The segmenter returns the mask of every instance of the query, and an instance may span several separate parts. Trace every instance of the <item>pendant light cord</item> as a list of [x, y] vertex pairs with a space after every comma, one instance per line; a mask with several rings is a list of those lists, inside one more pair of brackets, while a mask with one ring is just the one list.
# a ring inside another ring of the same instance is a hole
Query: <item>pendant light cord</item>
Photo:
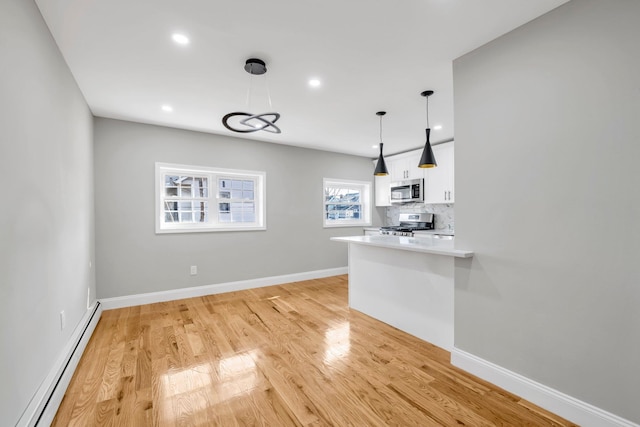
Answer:
[[265, 74], [265, 81], [267, 96], [268, 100], [269, 108], [271, 111], [273, 109], [272, 104], [272, 102], [270, 94], [268, 79], [268, 78]]
[[427, 128], [430, 128], [429, 121], [429, 111], [428, 102], [429, 96], [426, 96], [426, 112], [427, 124]]
[[384, 143], [383, 142], [382, 137], [382, 115], [380, 115], [380, 144]]
[[253, 69], [253, 65], [254, 64], [250, 65], [249, 78], [249, 84], [247, 94], [247, 98], [246, 103], [247, 107], [247, 111], [251, 112], [251, 96], [253, 79], [253, 75], [252, 71]]
[[[251, 63], [249, 73], [249, 85], [247, 93], [247, 98], [246, 103], [248, 111], [251, 111], [251, 96], [253, 80], [253, 65]], [[271, 110], [273, 109], [272, 105], [272, 101], [271, 97], [267, 77], [265, 74], [265, 83], [268, 102], [269, 108]]]

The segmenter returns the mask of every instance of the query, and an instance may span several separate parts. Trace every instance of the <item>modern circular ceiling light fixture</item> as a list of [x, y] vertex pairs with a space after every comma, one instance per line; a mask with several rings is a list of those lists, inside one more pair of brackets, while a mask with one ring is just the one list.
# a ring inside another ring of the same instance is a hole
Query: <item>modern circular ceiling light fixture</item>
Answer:
[[[223, 125], [228, 129], [234, 132], [241, 133], [249, 133], [261, 130], [272, 133], [281, 133], [280, 128], [275, 124], [280, 117], [280, 114], [276, 112], [270, 112], [257, 114], [253, 114], [245, 112], [232, 112], [224, 116], [222, 120]], [[256, 58], [250, 58], [245, 62], [244, 70], [250, 74], [250, 79], [255, 75], [264, 75], [267, 71], [265, 62]], [[267, 95], [269, 108], [272, 109], [271, 98], [267, 87]], [[247, 100], [250, 101], [251, 97], [251, 80]]]
[[421, 168], [432, 168], [437, 166], [436, 160], [434, 155], [432, 149], [430, 142], [430, 133], [428, 107], [428, 102], [429, 96], [433, 95], [434, 91], [428, 90], [423, 92], [420, 94], [426, 98], [426, 112], [427, 120], [426, 137], [426, 141], [420, 161], [418, 167]]

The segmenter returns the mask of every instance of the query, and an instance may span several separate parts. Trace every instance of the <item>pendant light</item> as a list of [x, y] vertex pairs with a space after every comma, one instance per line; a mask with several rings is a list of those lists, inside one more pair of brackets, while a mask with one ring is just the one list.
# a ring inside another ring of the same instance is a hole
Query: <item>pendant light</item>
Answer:
[[389, 173], [384, 160], [383, 153], [382, 130], [382, 117], [387, 113], [384, 111], [380, 111], [376, 113], [380, 118], [380, 141], [379, 146], [380, 152], [379, 156], [374, 173], [375, 176], [385, 176], [389, 175]]
[[[234, 132], [243, 133], [255, 132], [261, 130], [273, 133], [281, 133], [281, 130], [275, 125], [276, 121], [280, 118], [280, 114], [276, 112], [271, 112], [258, 114], [254, 114], [243, 112], [232, 112], [224, 116], [222, 120], [223, 125], [228, 129]], [[252, 76], [265, 74], [267, 70], [265, 62], [256, 58], [251, 58], [246, 60], [244, 70]], [[271, 98], [267, 87], [267, 93], [269, 108], [272, 108], [271, 103]], [[249, 104], [251, 96], [251, 79], [249, 89], [247, 100]], [[232, 124], [228, 121], [231, 119], [237, 119], [240, 117], [245, 117]]]
[[418, 167], [421, 168], [432, 168], [437, 166], [436, 160], [430, 143], [430, 132], [428, 108], [428, 102], [429, 96], [433, 95], [434, 91], [428, 90], [423, 92], [420, 94], [426, 98], [426, 112], [427, 120], [426, 137], [426, 141], [425, 145]]

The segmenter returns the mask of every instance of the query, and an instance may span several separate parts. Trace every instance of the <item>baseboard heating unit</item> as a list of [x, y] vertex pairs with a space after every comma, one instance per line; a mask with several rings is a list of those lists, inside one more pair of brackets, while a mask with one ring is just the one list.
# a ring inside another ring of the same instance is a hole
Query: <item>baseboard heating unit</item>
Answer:
[[62, 355], [52, 368], [50, 373], [45, 379], [33, 397], [16, 426], [24, 427], [43, 426], [49, 426], [54, 418], [75, 370], [90, 338], [101, 316], [102, 310], [101, 302], [97, 301], [94, 306], [84, 315], [63, 351]]

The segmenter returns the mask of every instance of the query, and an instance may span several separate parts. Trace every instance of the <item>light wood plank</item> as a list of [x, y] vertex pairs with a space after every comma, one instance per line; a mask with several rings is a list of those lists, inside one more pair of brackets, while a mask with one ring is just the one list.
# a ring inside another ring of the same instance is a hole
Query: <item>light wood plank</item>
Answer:
[[347, 275], [107, 311], [104, 311], [74, 375], [53, 423], [57, 426], [165, 426], [188, 425], [226, 426], [267, 425], [280, 426], [383, 425], [414, 426], [470, 425], [477, 426], [529, 425], [542, 426], [569, 426], [573, 424], [451, 365], [448, 352], [369, 317], [348, 307], [348, 279]]

